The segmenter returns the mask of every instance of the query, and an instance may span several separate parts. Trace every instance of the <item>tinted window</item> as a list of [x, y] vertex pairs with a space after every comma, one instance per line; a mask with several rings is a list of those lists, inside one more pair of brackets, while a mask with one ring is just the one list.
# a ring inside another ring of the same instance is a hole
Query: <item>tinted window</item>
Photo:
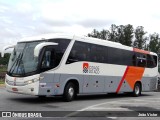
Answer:
[[56, 56], [55, 59], [55, 64], [56, 66], [59, 65], [60, 62], [64, 53], [66, 50], [70, 42], [70, 40], [68, 39], [51, 39], [47, 41], [52, 42], [58, 43], [59, 44], [53, 47], [55, 48], [51, 48], [56, 52], [54, 52], [54, 56]]
[[108, 51], [108, 62], [111, 64], [120, 64], [118, 65], [124, 64], [123, 61], [123, 56], [122, 58], [123, 53], [122, 50], [114, 48], [109, 48]]
[[131, 66], [134, 64], [133, 60], [134, 60], [133, 56], [134, 58], [133, 54], [134, 56], [133, 52], [121, 49], [115, 48], [113, 48], [109, 47], [108, 50], [108, 63], [112, 64], [125, 65]]
[[152, 68], [157, 66], [157, 56], [152, 55], [148, 55], [147, 53], [147, 66], [148, 68]]
[[94, 62], [103, 63], [107, 63], [107, 47], [102, 46], [88, 43], [80, 42], [78, 42], [76, 41], [73, 47], [67, 60], [67, 64], [79, 61], [87, 61]]
[[67, 60], [67, 64], [79, 61], [90, 61], [89, 54], [90, 56], [90, 50], [91, 52], [90, 48], [90, 44], [81, 42], [75, 42], [69, 56]]
[[43, 54], [41, 64], [41, 71], [45, 71], [56, 67], [58, 66], [64, 54], [64, 53], [66, 50], [70, 42], [70, 40], [66, 39], [52, 39], [47, 41], [52, 42], [58, 43], [58, 45], [52, 46], [48, 46], [43, 49]]
[[146, 55], [141, 53], [136, 53], [136, 62], [138, 67], [146, 67], [146, 61], [147, 63]]
[[115, 64], [120, 65], [135, 66], [142, 67], [146, 67], [146, 66], [151, 68], [157, 66], [157, 56], [148, 55], [140, 53], [137, 53], [132, 51], [115, 48], [99, 45], [87, 43], [76, 41], [74, 44], [69, 56], [67, 60], [67, 64], [74, 63], [72, 62], [85, 61], [93, 62], [104, 63]]
[[108, 52], [107, 47], [93, 44], [91, 44], [91, 48], [90, 61], [95, 62], [103, 63], [107, 63], [107, 50]]
[[134, 66], [134, 59], [135, 61], [134, 56], [134, 52], [126, 50], [122, 50], [123, 55], [122, 53], [123, 60], [123, 64], [126, 65], [130, 66]]
[[58, 43], [58, 44], [59, 45], [54, 48], [58, 51], [56, 52], [63, 53], [64, 53], [70, 42], [70, 40], [68, 39], [51, 39], [47, 41], [49, 42], [53, 42]]

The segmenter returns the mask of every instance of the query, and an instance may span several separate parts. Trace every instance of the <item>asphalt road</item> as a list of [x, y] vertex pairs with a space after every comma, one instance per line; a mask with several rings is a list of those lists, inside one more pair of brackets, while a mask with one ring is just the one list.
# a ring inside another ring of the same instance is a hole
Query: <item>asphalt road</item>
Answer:
[[[35, 96], [26, 95], [10, 93], [6, 91], [4, 87], [0, 87], [0, 111], [16, 111], [20, 112], [31, 111], [58, 111], [63, 115], [61, 116], [57, 116], [53, 118], [59, 120], [68, 119], [72, 119], [72, 120], [76, 119], [91, 120], [95, 119], [100, 120], [129, 120], [127, 119], [133, 120], [137, 119], [138, 120], [144, 119], [145, 120], [149, 119], [148, 120], [152, 119], [155, 120], [159, 120], [160, 118], [160, 117], [148, 117], [149, 116], [143, 117], [132, 117], [132, 116], [136, 110], [137, 115], [149, 110], [149, 113], [155, 113], [160, 110], [160, 92], [143, 92], [141, 97], [133, 97], [128, 94], [120, 94], [116, 95], [112, 94], [98, 95], [80, 96], [75, 100], [71, 102], [64, 102], [62, 98], [63, 97], [48, 97], [44, 99], [41, 99]], [[44, 120], [47, 118], [22, 118], [27, 120], [30, 119], [35, 120], [44, 119]], [[3, 118], [4, 120], [23, 119], [18, 117], [19, 118]], [[104, 110], [106, 115], [107, 116], [100, 117], [97, 115], [102, 114]], [[123, 116], [118, 117], [113, 115], [117, 112]], [[131, 117], [126, 117], [127, 115], [131, 115]], [[85, 111], [91, 111], [94, 113], [87, 112]], [[48, 117], [48, 119], [54, 119], [52, 118]], [[138, 114], [137, 111], [141, 111]], [[160, 112], [157, 114], [160, 116]], [[81, 115], [78, 118], [77, 115]], [[56, 112], [52, 113], [50, 114], [56, 114], [54, 113]], [[75, 117], [70, 117], [72, 116], [77, 116]], [[110, 111], [106, 113], [106, 111]], [[68, 112], [63, 112], [66, 111]], [[102, 112], [97, 112], [100, 111]], [[85, 117], [88, 116], [90, 117]]]

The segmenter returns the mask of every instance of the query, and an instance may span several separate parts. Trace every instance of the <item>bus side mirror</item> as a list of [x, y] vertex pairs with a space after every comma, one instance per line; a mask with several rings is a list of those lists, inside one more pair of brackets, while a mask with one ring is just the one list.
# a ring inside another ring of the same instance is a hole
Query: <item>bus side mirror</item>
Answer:
[[10, 46], [6, 46], [2, 49], [1, 56], [2, 57], [4, 57], [5, 52], [7, 49], [14, 48], [16, 46], [14, 45], [8, 45]]
[[50, 42], [44, 42], [39, 44], [35, 47], [34, 52], [34, 56], [37, 57], [39, 56], [39, 54], [43, 47], [47, 46], [58, 45], [58, 43]]

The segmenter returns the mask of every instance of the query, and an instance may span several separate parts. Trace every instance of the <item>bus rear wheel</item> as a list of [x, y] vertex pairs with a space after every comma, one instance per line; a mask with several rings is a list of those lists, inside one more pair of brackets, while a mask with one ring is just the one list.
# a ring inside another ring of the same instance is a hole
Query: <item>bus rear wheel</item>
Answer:
[[141, 87], [140, 83], [136, 83], [134, 87], [133, 94], [133, 96], [137, 97], [141, 95]]
[[70, 102], [71, 101], [75, 98], [76, 94], [75, 85], [71, 82], [67, 84], [64, 90], [64, 92], [63, 97], [66, 102]]

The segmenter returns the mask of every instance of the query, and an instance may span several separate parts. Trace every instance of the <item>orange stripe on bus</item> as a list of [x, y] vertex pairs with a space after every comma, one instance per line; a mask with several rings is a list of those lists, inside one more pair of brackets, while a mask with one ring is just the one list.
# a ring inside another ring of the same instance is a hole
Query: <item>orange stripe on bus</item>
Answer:
[[130, 66], [126, 76], [125, 79], [128, 83], [131, 88], [134, 89], [134, 86], [137, 81], [141, 81], [145, 68], [139, 67], [134, 67]]
[[126, 69], [126, 70], [120, 82], [116, 91], [116, 93], [118, 93], [122, 85], [123, 81], [124, 81], [129, 68], [128, 65]]
[[121, 87], [124, 80], [126, 80], [129, 85], [131, 88], [132, 89], [134, 89], [134, 86], [137, 81], [141, 81], [145, 68], [139, 67], [128, 66], [126, 69], [126, 70], [120, 82], [116, 91], [117, 94], [119, 92]]
[[147, 54], [151, 54], [150, 53], [149, 51], [142, 50], [137, 48], [133, 48], [133, 51], [136, 52]]

